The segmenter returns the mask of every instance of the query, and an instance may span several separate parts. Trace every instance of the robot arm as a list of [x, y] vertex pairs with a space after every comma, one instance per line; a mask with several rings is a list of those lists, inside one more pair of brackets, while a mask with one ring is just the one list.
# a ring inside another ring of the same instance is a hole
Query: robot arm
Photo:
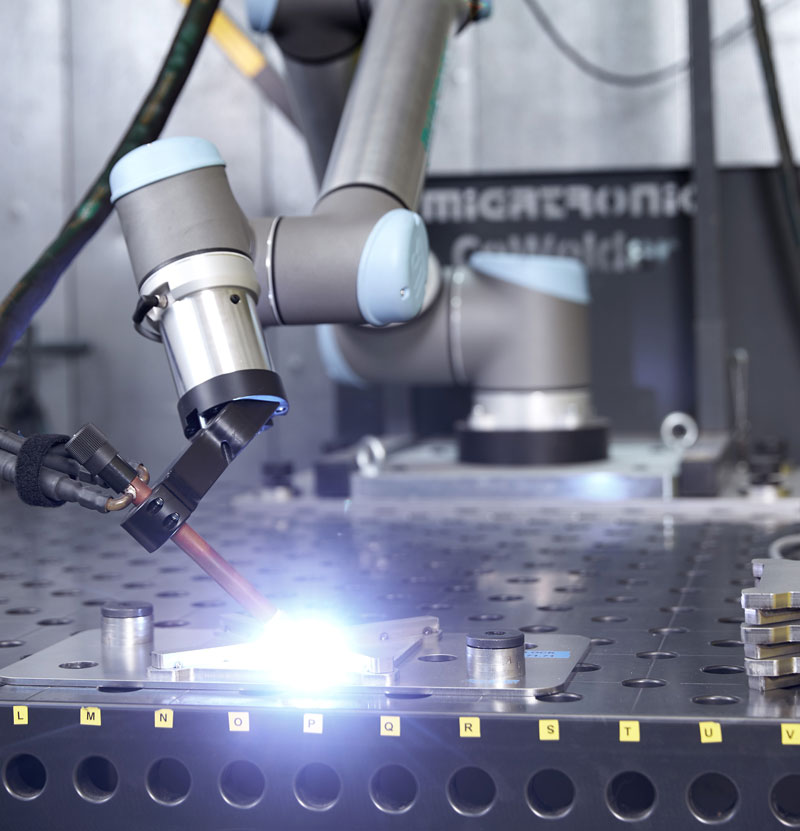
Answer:
[[[287, 399], [264, 342], [262, 325], [333, 323], [384, 325], [412, 320], [422, 309], [428, 271], [428, 239], [421, 218], [412, 211], [420, 195], [444, 52], [451, 35], [470, 18], [472, 6], [463, 0], [382, 0], [372, 11], [361, 58], [343, 113], [319, 199], [311, 215], [248, 222], [232, 195], [219, 152], [207, 141], [196, 138], [170, 138], [139, 147], [122, 158], [110, 173], [112, 199], [123, 229], [139, 293], [135, 322], [140, 332], [163, 343], [175, 383], [182, 427], [191, 444], [123, 525], [147, 550], [154, 550], [179, 530], [221, 473], [256, 434], [288, 411]], [[292, 20], [305, 32], [309, 18], [299, 7], [310, 4], [270, 3], [285, 44], [302, 42], [291, 38]], [[312, 26], [305, 35], [306, 43], [342, 34], [334, 24]], [[328, 2], [317, 5], [326, 10], [320, 19], [324, 24], [335, 10]]]
[[184, 433], [191, 441], [187, 449], [170, 467], [147, 501], [137, 507], [122, 525], [148, 550], [156, 550], [184, 524], [214, 482], [251, 439], [271, 423], [272, 417], [289, 411], [281, 380], [273, 370], [256, 311], [260, 289], [252, 266], [253, 232], [231, 194], [222, 159], [211, 144], [201, 139], [171, 138], [135, 149], [116, 164], [111, 173], [112, 198], [123, 227], [139, 292], [139, 301], [134, 318], [140, 331], [163, 343], [178, 396], [178, 409]]

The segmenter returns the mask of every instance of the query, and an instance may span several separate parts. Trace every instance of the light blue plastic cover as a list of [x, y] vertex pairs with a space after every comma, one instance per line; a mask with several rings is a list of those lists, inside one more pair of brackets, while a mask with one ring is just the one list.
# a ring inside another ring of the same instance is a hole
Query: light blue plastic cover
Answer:
[[251, 28], [259, 32], [265, 32], [269, 30], [276, 12], [279, 0], [247, 0], [247, 12]]
[[317, 343], [321, 358], [327, 374], [330, 379], [338, 383], [358, 387], [367, 387], [367, 382], [355, 373], [342, 352], [336, 337], [336, 326], [326, 324], [316, 326]]
[[561, 299], [585, 305], [590, 302], [587, 273], [584, 264], [577, 259], [566, 257], [529, 255], [483, 251], [477, 251], [470, 257], [469, 264], [471, 268], [488, 276], [531, 289]]
[[171, 137], [140, 146], [127, 154], [114, 165], [110, 174], [111, 201], [113, 202], [133, 191], [158, 181], [196, 169], [225, 164], [216, 147], [210, 142], [204, 139], [195, 137]]
[[408, 321], [417, 316], [422, 309], [428, 272], [428, 239], [424, 223], [418, 214], [404, 209], [397, 209], [387, 213], [377, 222], [369, 236], [362, 252], [357, 277], [357, 297], [359, 308], [365, 320], [375, 326]]

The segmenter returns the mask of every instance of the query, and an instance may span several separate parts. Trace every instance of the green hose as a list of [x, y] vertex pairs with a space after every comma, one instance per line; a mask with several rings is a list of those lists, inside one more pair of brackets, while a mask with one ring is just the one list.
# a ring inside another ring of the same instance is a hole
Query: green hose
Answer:
[[16, 342], [25, 331], [34, 315], [53, 290], [58, 280], [84, 246], [101, 226], [111, 211], [109, 177], [111, 169], [117, 161], [134, 148], [158, 138], [187, 79], [198, 54], [211, 20], [219, 4], [219, 0], [191, 0], [159, 72], [128, 129], [103, 169], [53, 241], [12, 288], [0, 305], [0, 364], [4, 363]]

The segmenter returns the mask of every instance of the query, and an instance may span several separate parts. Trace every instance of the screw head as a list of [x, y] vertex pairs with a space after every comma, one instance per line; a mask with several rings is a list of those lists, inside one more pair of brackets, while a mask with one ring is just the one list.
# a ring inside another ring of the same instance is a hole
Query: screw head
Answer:
[[176, 512], [167, 516], [163, 521], [163, 525], [166, 530], [171, 530], [179, 525], [180, 521], [180, 515]]

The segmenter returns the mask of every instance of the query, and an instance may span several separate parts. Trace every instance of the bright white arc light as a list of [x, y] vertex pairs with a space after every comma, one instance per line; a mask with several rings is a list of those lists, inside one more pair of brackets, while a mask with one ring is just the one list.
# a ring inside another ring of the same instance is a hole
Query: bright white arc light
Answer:
[[296, 620], [279, 611], [265, 626], [261, 636], [249, 646], [252, 651], [251, 668], [262, 670], [269, 676], [270, 681], [284, 686], [305, 689], [322, 689], [344, 683], [347, 677], [351, 648], [344, 630], [324, 620], [306, 619]]

